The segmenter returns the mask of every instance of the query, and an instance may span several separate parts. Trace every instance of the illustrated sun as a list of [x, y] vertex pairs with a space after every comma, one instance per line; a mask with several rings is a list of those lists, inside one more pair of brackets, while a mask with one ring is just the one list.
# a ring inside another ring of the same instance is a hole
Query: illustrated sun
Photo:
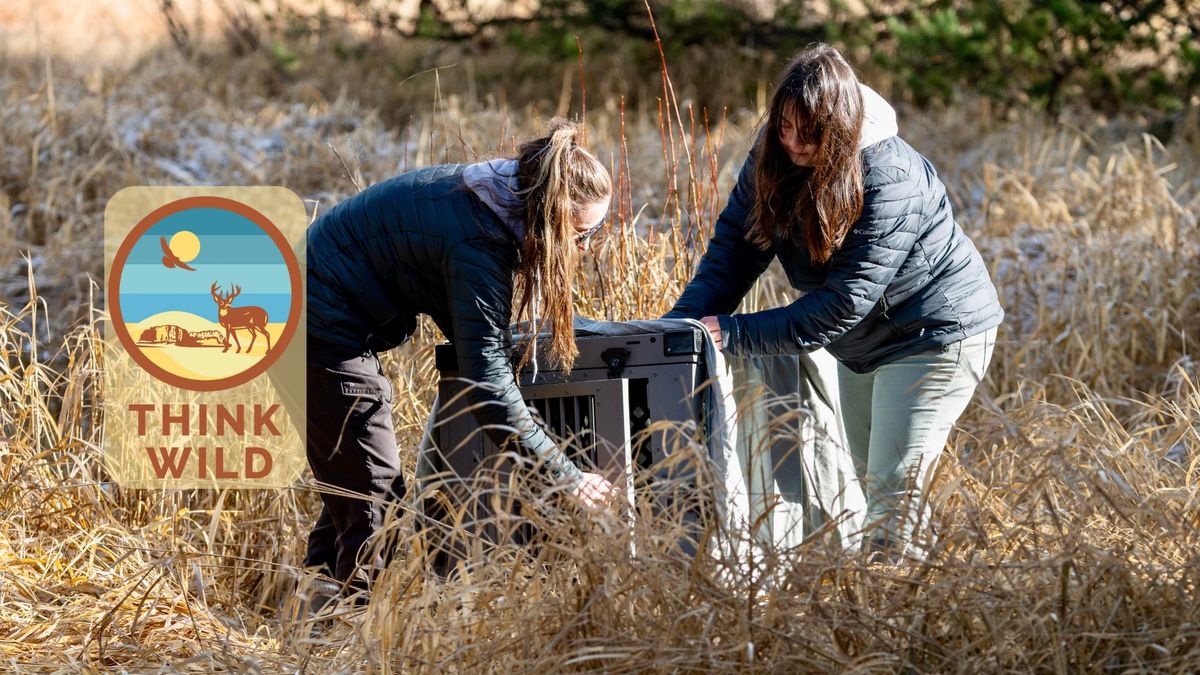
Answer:
[[200, 242], [196, 234], [186, 230], [183, 230], [176, 233], [170, 238], [168, 246], [171, 252], [181, 261], [186, 263], [196, 258], [200, 250]]

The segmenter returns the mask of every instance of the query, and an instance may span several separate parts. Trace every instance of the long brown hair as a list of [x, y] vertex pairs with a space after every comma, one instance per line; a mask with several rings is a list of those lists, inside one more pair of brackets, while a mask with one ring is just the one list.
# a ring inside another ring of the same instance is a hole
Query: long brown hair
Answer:
[[[529, 317], [532, 336], [536, 335], [549, 320], [551, 328], [550, 353], [552, 362], [569, 371], [578, 353], [574, 338], [573, 320], [574, 312], [573, 283], [579, 263], [579, 254], [573, 220], [595, 202], [610, 199], [612, 191], [611, 179], [606, 168], [592, 153], [577, 144], [578, 127], [573, 123], [560, 117], [550, 121], [547, 135], [521, 143], [517, 152], [519, 194], [522, 202], [525, 227], [524, 248], [516, 273], [520, 295], [515, 318]], [[531, 337], [517, 367], [523, 367], [531, 357], [536, 337]]]
[[[801, 53], [787, 65], [774, 89], [764, 127], [756, 146], [755, 199], [752, 210], [753, 224], [748, 236], [753, 243], [766, 250], [775, 239], [786, 239], [797, 234], [803, 236], [810, 258], [817, 263], [825, 263], [840, 246], [850, 228], [861, 213], [863, 197], [862, 169], [858, 149], [863, 119], [863, 103], [858, 81], [853, 70], [837, 50], [821, 43]], [[817, 145], [808, 167], [795, 166], [779, 138], [784, 117], [794, 120], [804, 143]]]

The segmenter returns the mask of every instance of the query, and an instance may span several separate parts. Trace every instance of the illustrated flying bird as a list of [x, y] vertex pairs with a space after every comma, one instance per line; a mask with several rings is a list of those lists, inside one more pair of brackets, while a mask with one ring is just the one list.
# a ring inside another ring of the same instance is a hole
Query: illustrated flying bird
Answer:
[[194, 268], [188, 265], [177, 257], [171, 250], [165, 236], [160, 236], [160, 244], [164, 253], [162, 262], [166, 268], [179, 268], [190, 271], [196, 271]]

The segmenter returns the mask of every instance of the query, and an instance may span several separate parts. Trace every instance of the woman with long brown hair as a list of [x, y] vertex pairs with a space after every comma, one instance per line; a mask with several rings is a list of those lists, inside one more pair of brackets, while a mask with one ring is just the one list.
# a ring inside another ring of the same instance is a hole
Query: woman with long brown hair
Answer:
[[[513, 441], [528, 457], [541, 460], [548, 475], [589, 506], [607, 499], [612, 486], [599, 475], [580, 471], [533, 420], [518, 390], [510, 357], [509, 326], [519, 318], [550, 329], [549, 358], [569, 369], [577, 353], [572, 326], [573, 286], [581, 253], [604, 220], [612, 190], [610, 175], [594, 155], [580, 145], [576, 125], [557, 118], [546, 135], [520, 144], [516, 157], [466, 165], [435, 166], [407, 172], [377, 184], [344, 201], [317, 219], [307, 231], [307, 456], [316, 480], [337, 489], [322, 493], [323, 510], [309, 538], [305, 565], [345, 583], [358, 568], [366, 576], [384, 564], [382, 547], [363, 547], [367, 539], [382, 527], [386, 505], [404, 492], [391, 414], [392, 388], [377, 355], [407, 341], [416, 328], [417, 314], [426, 313], [455, 346], [461, 376], [475, 383], [468, 396], [481, 427], [498, 446]], [[521, 362], [533, 357], [538, 342], [532, 339], [521, 349]]]
[[[1004, 316], [985, 264], [972, 242], [955, 221], [945, 189], [930, 162], [898, 136], [863, 124], [875, 95], [863, 86], [837, 49], [820, 44], [798, 55], [784, 70], [774, 90], [762, 130], [746, 162], [695, 275], [668, 316], [700, 318], [724, 353], [739, 357], [809, 352], [824, 347], [838, 360], [838, 386], [847, 437], [867, 500], [866, 545], [892, 558], [903, 552], [921, 555], [925, 548], [914, 540], [929, 515], [923, 489], [955, 422], [965, 409], [990, 360], [996, 331]], [[776, 257], [791, 283], [803, 295], [787, 306], [751, 313], [734, 313], [753, 283]]]

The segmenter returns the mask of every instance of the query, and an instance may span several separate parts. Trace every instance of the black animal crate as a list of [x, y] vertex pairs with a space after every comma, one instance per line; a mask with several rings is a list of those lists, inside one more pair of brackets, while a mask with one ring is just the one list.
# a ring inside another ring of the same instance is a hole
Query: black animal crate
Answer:
[[[545, 361], [546, 345], [540, 345], [536, 381], [529, 365], [518, 374], [519, 387], [535, 418], [582, 470], [597, 472], [625, 488], [631, 506], [647, 481], [638, 479], [638, 474], [665, 459], [674, 443], [668, 431], [646, 431], [655, 421], [690, 423], [698, 431], [703, 431], [704, 404], [696, 389], [707, 379], [702, 328], [674, 321], [678, 328], [637, 332], [636, 324], [610, 324], [616, 334], [576, 333], [579, 354], [569, 375]], [[533, 532], [521, 516], [520, 498], [511, 490], [514, 461], [521, 461], [515, 452], [503, 453], [478, 426], [465, 393], [470, 383], [460, 378], [454, 345], [444, 344], [436, 347], [436, 362], [441, 378], [438, 388], [438, 406], [431, 424], [430, 437], [422, 458], [423, 487], [436, 486], [434, 504], [426, 500], [426, 515], [466, 530], [466, 535], [488, 542], [527, 542]], [[606, 324], [592, 324], [602, 330]]]

